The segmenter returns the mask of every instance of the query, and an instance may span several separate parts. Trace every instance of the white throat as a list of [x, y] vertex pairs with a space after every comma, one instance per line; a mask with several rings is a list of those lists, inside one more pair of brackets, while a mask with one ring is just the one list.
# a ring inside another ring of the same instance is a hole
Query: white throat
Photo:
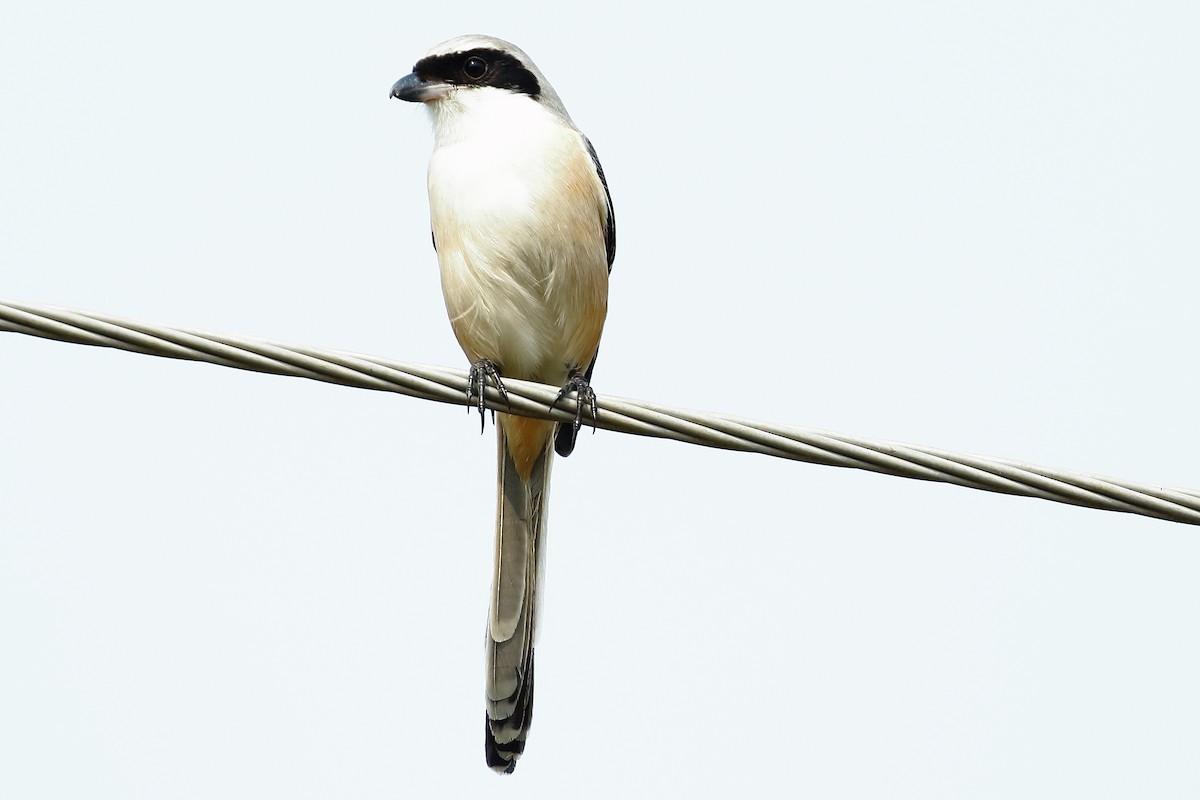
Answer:
[[426, 104], [432, 119], [437, 147], [443, 147], [474, 139], [519, 138], [545, 129], [548, 124], [573, 127], [530, 96], [492, 87], [458, 88], [440, 101]]

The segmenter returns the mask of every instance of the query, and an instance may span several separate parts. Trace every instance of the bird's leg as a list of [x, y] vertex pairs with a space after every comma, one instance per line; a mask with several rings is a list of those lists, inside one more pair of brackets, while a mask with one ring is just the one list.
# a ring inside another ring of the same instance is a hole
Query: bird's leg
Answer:
[[[468, 414], [472, 408], [471, 403], [473, 397], [477, 399], [475, 406], [479, 410], [481, 421], [481, 434], [485, 426], [485, 391], [488, 380], [492, 382], [511, 411], [511, 405], [507, 391], [502, 382], [499, 369], [495, 363], [486, 358], [482, 358], [471, 365], [469, 373], [466, 394], [468, 402]], [[494, 422], [495, 413], [493, 409], [492, 416]]]
[[575, 418], [573, 422], [573, 432], [577, 434], [583, 422], [585, 411], [589, 414], [594, 434], [598, 413], [596, 395], [585, 375], [577, 370], [572, 370], [570, 376], [549, 408], [554, 409], [569, 394], [574, 393], [576, 397], [576, 405]]

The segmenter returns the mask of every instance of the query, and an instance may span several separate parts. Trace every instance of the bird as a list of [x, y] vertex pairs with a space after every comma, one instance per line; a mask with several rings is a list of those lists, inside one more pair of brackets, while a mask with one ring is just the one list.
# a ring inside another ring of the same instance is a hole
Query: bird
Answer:
[[597, 412], [591, 381], [608, 307], [609, 278], [615, 254], [616, 232], [611, 194], [595, 148], [570, 117], [557, 93], [528, 55], [512, 43], [490, 36], [465, 34], [435, 45], [391, 88], [391, 98], [425, 104], [432, 121], [434, 143], [427, 179], [432, 235], [446, 308], [454, 335], [471, 364], [467, 392], [469, 412], [473, 396], [483, 423], [485, 389], [490, 382], [507, 403], [503, 379], [529, 380], [562, 387], [554, 404], [574, 394], [576, 405], [574, 422], [557, 423], [504, 413], [495, 414], [498, 446], [498, 492], [495, 557], [486, 642], [485, 758], [489, 768], [510, 774], [524, 750], [532, 717], [535, 642], [544, 575], [547, 499], [552, 460], [572, 453], [586, 413], [594, 425]]

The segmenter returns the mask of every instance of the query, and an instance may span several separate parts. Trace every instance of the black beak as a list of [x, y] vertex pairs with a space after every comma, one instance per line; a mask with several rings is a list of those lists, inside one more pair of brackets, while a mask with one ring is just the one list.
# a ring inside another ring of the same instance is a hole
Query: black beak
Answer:
[[426, 81], [422, 79], [414, 72], [398, 80], [392, 87], [390, 96], [399, 99], [410, 102], [429, 102], [441, 99], [448, 93], [450, 88], [449, 84], [439, 81]]

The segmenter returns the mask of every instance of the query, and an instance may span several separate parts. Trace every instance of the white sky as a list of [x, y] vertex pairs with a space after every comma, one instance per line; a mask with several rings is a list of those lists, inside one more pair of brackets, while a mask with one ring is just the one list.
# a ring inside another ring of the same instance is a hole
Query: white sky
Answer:
[[[6, 335], [0, 351], [0, 798], [186, 798], [755, 796], [1195, 798], [1200, 792], [1200, 533], [1188, 526], [599, 432], [554, 471], [546, 616], [538, 652], [536, 725], [515, 776], [499, 779], [482, 765], [482, 647], [493, 536], [494, 443], [462, 409], [393, 396]], [[465, 365], [445, 319], [429, 233], [423, 174], [432, 140], [424, 111], [386, 96], [428, 46], [461, 32], [487, 32], [516, 41], [536, 59], [601, 154], [617, 208], [619, 242], [597, 391], [1174, 485], [1200, 488], [1196, 311], [1200, 257], [1200, 6], [1193, 2], [863, 3], [555, 6], [543, 3], [112, 3], [12, 2], [0, 27], [0, 296], [431, 363]]]

